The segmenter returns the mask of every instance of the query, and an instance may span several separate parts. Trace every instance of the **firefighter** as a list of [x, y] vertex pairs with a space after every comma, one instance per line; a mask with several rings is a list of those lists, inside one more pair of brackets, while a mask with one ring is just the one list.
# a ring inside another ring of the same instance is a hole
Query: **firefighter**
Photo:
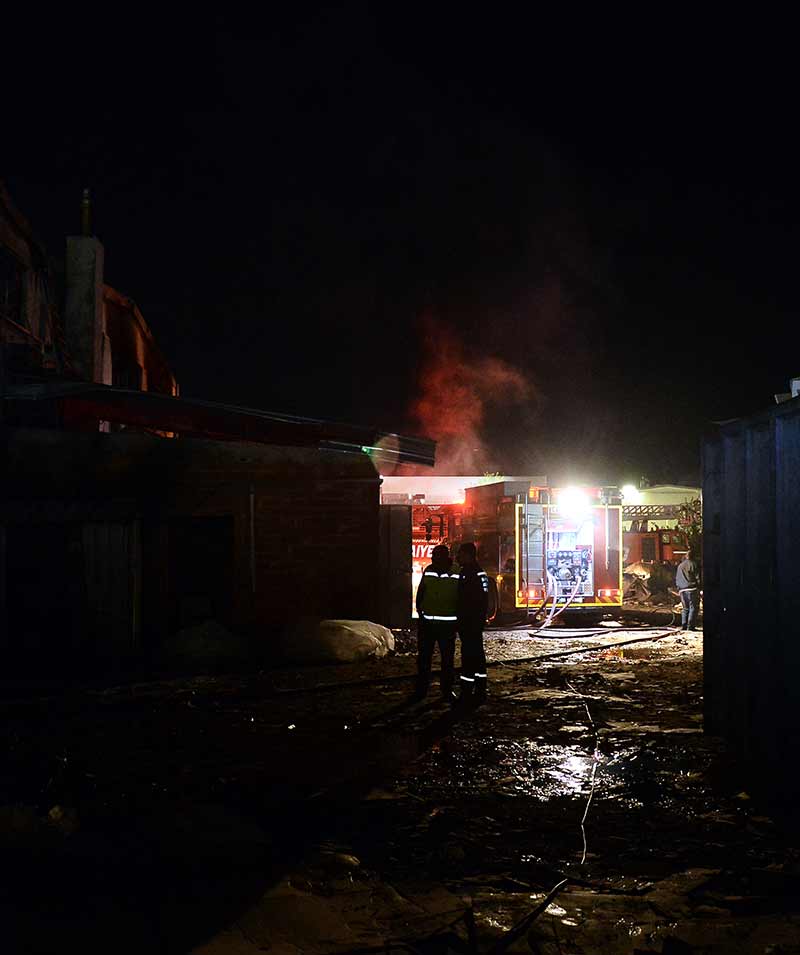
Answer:
[[451, 703], [454, 699], [453, 693], [455, 641], [457, 618], [457, 599], [459, 583], [459, 569], [452, 561], [447, 545], [440, 544], [432, 549], [432, 563], [423, 572], [416, 598], [416, 605], [419, 617], [418, 632], [418, 673], [416, 689], [411, 699], [418, 701], [425, 698], [429, 688], [434, 647], [438, 643], [441, 662], [440, 692], [443, 700]]
[[684, 559], [678, 566], [676, 573], [676, 586], [679, 591], [682, 608], [682, 630], [696, 630], [694, 625], [699, 606], [699, 590], [700, 584], [699, 569], [693, 558], [692, 552], [688, 550]]
[[457, 557], [461, 570], [458, 584], [457, 623], [461, 643], [462, 657], [460, 702], [465, 704], [480, 705], [486, 701], [487, 691], [487, 676], [485, 652], [483, 642], [483, 630], [488, 608], [488, 577], [477, 561], [477, 551], [474, 543], [465, 543], [460, 546]]

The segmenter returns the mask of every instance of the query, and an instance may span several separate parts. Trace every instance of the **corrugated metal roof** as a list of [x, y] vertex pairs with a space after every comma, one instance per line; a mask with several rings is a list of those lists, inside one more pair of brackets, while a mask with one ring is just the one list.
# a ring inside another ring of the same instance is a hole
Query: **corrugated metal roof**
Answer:
[[64, 425], [78, 427], [93, 420], [105, 420], [137, 427], [189, 436], [291, 446], [313, 446], [350, 453], [366, 453], [377, 461], [388, 463], [409, 463], [433, 466], [435, 459], [435, 442], [427, 438], [403, 435], [368, 426], [335, 422], [194, 399], [124, 389], [91, 383], [75, 382], [51, 382], [17, 386], [5, 396], [7, 402], [21, 406], [28, 402], [57, 404]]

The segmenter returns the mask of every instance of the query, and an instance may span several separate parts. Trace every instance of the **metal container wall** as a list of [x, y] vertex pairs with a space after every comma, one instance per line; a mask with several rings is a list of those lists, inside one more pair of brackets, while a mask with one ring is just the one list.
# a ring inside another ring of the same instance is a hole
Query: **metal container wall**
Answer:
[[797, 701], [800, 672], [800, 399], [791, 400], [757, 416], [725, 424], [706, 438], [703, 454], [705, 730], [727, 738], [745, 759], [775, 771], [778, 776], [791, 774], [790, 755], [800, 753], [800, 708]]

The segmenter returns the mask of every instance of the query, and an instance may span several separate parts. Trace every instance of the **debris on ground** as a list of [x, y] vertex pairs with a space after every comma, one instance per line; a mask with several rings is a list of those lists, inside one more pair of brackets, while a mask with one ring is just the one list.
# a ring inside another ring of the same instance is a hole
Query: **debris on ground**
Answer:
[[240, 665], [248, 661], [250, 654], [248, 642], [243, 638], [230, 632], [227, 628], [215, 620], [209, 620], [183, 629], [168, 637], [158, 655], [158, 661], [162, 666], [183, 672], [195, 672]]
[[[789, 811], [767, 800], [716, 739], [702, 734], [702, 633], [614, 630], [597, 638], [531, 636], [526, 630], [488, 633], [489, 703], [477, 709], [455, 710], [439, 701], [435, 680], [428, 700], [411, 707], [406, 703], [416, 667], [412, 652], [343, 664], [143, 682], [4, 704], [0, 784], [0, 840], [13, 855], [14, 877], [0, 902], [0, 916], [20, 951], [193, 951], [199, 955], [380, 952], [555, 953], [752, 955], [800, 952], [800, 842]], [[67, 837], [61, 825], [79, 822]]]
[[680, 602], [678, 593], [675, 589], [675, 566], [671, 563], [657, 562], [647, 563], [637, 562], [625, 566], [623, 574], [623, 599], [626, 606], [647, 608], [656, 607], [676, 606], [680, 613]]
[[389, 628], [365, 620], [303, 620], [292, 626], [284, 636], [282, 647], [284, 659], [290, 662], [304, 664], [350, 663], [373, 658], [382, 658], [395, 649], [394, 635]]

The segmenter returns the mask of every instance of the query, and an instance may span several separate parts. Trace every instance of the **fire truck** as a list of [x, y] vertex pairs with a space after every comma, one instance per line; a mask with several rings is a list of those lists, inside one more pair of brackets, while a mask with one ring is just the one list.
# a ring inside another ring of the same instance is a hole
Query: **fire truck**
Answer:
[[670, 562], [678, 562], [684, 558], [688, 550], [688, 539], [685, 530], [680, 527], [668, 527], [664, 523], [674, 523], [685, 524], [686, 520], [680, 505], [645, 505], [639, 504], [623, 506], [623, 521], [630, 522], [630, 529], [623, 532], [623, 557], [625, 566], [637, 563], [648, 564]]
[[622, 508], [618, 487], [550, 487], [544, 477], [444, 478], [384, 478], [382, 492], [385, 503], [409, 502], [412, 509], [412, 583], [414, 594], [435, 545], [445, 542], [454, 552], [460, 542], [473, 541], [478, 549], [479, 560], [490, 577], [490, 620], [521, 620], [555, 610], [584, 616], [595, 615], [622, 605]]

